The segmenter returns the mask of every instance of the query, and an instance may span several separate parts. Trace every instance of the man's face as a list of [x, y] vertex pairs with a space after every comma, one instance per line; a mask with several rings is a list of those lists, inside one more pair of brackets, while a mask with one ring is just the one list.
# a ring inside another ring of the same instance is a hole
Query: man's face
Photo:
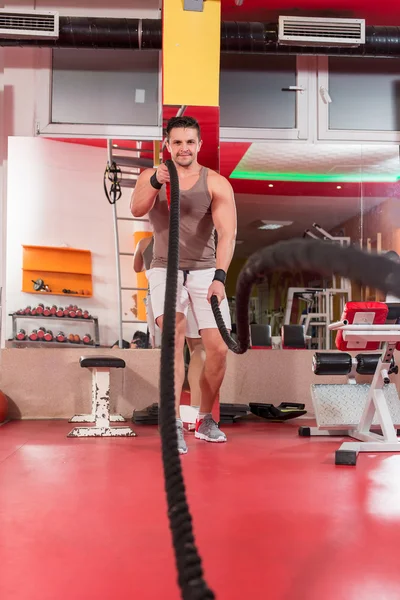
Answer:
[[168, 151], [169, 151], [174, 162], [183, 167], [188, 167], [197, 160], [197, 156], [203, 142], [199, 140], [197, 130], [193, 128], [173, 128], [170, 133], [169, 138], [166, 144]]

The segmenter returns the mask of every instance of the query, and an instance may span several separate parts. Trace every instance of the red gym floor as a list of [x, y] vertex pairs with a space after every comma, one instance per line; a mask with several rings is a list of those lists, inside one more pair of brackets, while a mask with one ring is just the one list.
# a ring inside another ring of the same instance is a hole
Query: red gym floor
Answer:
[[[359, 455], [357, 467], [336, 467], [333, 462], [337, 441], [297, 438], [298, 421], [287, 424], [251, 422], [224, 427], [229, 437], [228, 444], [212, 445], [196, 440], [189, 434], [189, 454], [182, 458], [197, 540], [204, 561], [206, 578], [220, 600], [400, 600], [399, 542], [400, 534], [400, 455]], [[179, 600], [166, 511], [157, 427], [134, 426], [140, 437], [128, 439], [67, 439], [68, 422], [12, 422], [0, 428], [0, 599], [5, 600], [153, 600]]]

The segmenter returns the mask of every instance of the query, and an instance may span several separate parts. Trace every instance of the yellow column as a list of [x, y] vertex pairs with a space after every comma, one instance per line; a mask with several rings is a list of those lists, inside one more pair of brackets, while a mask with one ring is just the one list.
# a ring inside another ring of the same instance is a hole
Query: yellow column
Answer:
[[[144, 301], [147, 295], [147, 291], [139, 290], [136, 292], [137, 296], [136, 302], [137, 310], [137, 319], [142, 321], [146, 321], [146, 307]], [[152, 232], [146, 231], [135, 231], [134, 234], [134, 249], [136, 250], [137, 245], [141, 239], [152, 236]], [[147, 288], [148, 284], [147, 278], [145, 272], [136, 273], [137, 288]]]
[[221, 0], [204, 0], [202, 12], [184, 10], [184, 0], [163, 0], [163, 105], [169, 105], [208, 106], [213, 107], [219, 107], [220, 45], [221, 23]]

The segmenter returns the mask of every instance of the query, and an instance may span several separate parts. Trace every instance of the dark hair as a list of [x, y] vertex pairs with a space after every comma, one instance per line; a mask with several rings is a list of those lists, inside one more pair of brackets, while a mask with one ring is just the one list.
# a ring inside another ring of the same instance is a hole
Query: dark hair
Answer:
[[132, 339], [132, 343], [135, 343], [137, 348], [146, 348], [147, 346], [147, 334], [139, 330], [137, 330], [134, 334]]
[[180, 117], [173, 117], [168, 121], [165, 132], [168, 139], [172, 129], [177, 128], [192, 128], [197, 130], [199, 141], [201, 138], [201, 133], [200, 126], [198, 122], [195, 118], [188, 116], [184, 116]]

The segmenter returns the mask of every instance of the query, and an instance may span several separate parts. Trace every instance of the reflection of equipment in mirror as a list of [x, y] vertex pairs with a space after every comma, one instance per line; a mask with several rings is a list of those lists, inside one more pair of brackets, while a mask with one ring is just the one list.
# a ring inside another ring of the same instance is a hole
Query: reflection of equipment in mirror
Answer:
[[[29, 306], [10, 314], [12, 318], [12, 338], [8, 340], [21, 347], [32, 343], [35, 347], [41, 342], [50, 345], [78, 345], [100, 346], [98, 317], [93, 317], [89, 312], [75, 305], [70, 305], [64, 308], [55, 306], [51, 307], [40, 304], [33, 308]], [[37, 320], [47, 325], [53, 321], [52, 329], [47, 329], [44, 325], [37, 328]], [[67, 335], [59, 329], [61, 318], [63, 323], [62, 327], [68, 330]], [[88, 333], [89, 325], [94, 329]], [[23, 321], [22, 327], [18, 324]], [[86, 327], [83, 329], [83, 322]]]
[[47, 284], [46, 285], [42, 279], [38, 279], [36, 280], [32, 280], [34, 290], [36, 291], [40, 291], [51, 292], [51, 290]]
[[[329, 350], [332, 346], [332, 338], [329, 326], [335, 319], [335, 299], [339, 300], [339, 312], [343, 312], [345, 304], [351, 300], [351, 282], [343, 277], [338, 278], [335, 274], [332, 274], [332, 288], [301, 288], [289, 287], [284, 320], [284, 324], [290, 324], [294, 299], [307, 304], [300, 317], [299, 323], [304, 326], [305, 335], [311, 337], [311, 347]], [[349, 247], [351, 243], [350, 237], [340, 236], [332, 236], [315, 222], [313, 225], [314, 231], [307, 229], [302, 237], [310, 237], [314, 239], [319, 239], [337, 244], [343, 247]]]
[[[390, 375], [399, 373], [394, 361], [394, 350], [400, 348], [400, 325], [396, 324], [400, 317], [400, 304], [388, 304], [380, 302], [352, 302], [346, 305], [341, 321], [330, 324], [330, 330], [337, 330], [336, 348], [344, 353], [315, 353], [313, 360], [314, 375], [347, 376], [348, 384], [317, 384], [311, 386], [312, 398], [318, 427], [300, 427], [299, 432], [300, 436], [348, 436], [354, 438], [356, 442], [344, 442], [336, 452], [335, 464], [356, 465], [358, 452], [400, 452], [400, 444], [396, 429], [400, 424], [400, 404], [396, 385], [390, 382]], [[356, 374], [373, 376], [372, 384], [356, 383]], [[355, 350], [371, 351], [376, 350], [377, 354], [367, 354], [361, 353], [353, 357], [347, 352]]]

